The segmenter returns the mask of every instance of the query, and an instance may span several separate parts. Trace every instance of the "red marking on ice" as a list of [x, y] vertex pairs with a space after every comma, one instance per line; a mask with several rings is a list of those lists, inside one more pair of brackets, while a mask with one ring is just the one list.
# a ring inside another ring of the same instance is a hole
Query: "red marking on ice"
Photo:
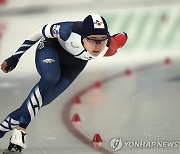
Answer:
[[73, 100], [74, 103], [76, 104], [80, 104], [81, 102], [80, 98], [79, 97], [75, 97]]
[[124, 74], [126, 77], [130, 77], [132, 74], [132, 73], [131, 69], [127, 68], [124, 72]]
[[100, 88], [102, 84], [100, 83], [102, 82], [99, 81], [95, 82], [94, 87], [96, 88]]
[[171, 59], [168, 57], [167, 56], [164, 60], [164, 64], [169, 66], [171, 63]]

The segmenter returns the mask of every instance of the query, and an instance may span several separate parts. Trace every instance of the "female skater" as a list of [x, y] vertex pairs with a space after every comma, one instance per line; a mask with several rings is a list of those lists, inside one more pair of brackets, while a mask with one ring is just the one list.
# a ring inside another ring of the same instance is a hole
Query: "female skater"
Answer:
[[50, 25], [48, 24], [39, 29], [32, 34], [30, 38], [26, 39], [21, 46], [11, 57], [7, 59], [1, 64], [1, 68], [4, 73], [11, 72], [16, 66], [22, 55], [33, 45], [40, 40], [36, 52], [35, 61], [37, 70], [41, 77], [38, 83], [34, 86], [25, 100], [20, 107], [8, 115], [5, 119], [0, 125], [0, 139], [8, 132], [13, 129], [13, 133], [10, 139], [10, 143], [8, 149], [12, 151], [12, 150], [19, 151], [26, 148], [26, 129], [32, 120], [33, 118], [42, 107], [49, 104], [67, 88], [71, 84], [84, 68], [89, 60], [95, 59], [99, 57], [107, 56], [111, 56], [115, 54], [119, 48], [120, 48], [126, 43], [127, 39], [127, 34], [123, 32], [124, 33], [119, 33], [112, 36], [109, 34], [108, 29], [107, 23], [103, 17], [97, 14], [88, 15], [83, 21], [60, 22]]

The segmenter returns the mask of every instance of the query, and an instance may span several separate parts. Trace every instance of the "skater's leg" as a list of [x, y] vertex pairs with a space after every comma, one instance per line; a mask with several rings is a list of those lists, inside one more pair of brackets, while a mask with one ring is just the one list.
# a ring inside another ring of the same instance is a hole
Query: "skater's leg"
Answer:
[[47, 47], [40, 50], [37, 50], [36, 57], [36, 66], [39, 73], [41, 77], [40, 81], [38, 83], [33, 89], [28, 98], [27, 102], [24, 104], [27, 104], [26, 108], [26, 112], [21, 116], [19, 122], [20, 122], [19, 126], [25, 128], [27, 127], [39, 110], [43, 105], [44, 107], [44, 101], [48, 94], [53, 88], [57, 83], [59, 81], [61, 72], [60, 68], [59, 59], [57, 52], [52, 48], [51, 47]]
[[[42, 97], [42, 101], [41, 98], [39, 102], [43, 101], [40, 107], [41, 109], [41, 107], [46, 105], [50, 103], [66, 89], [69, 87], [74, 80], [81, 72], [84, 68], [86, 64], [85, 65], [77, 67], [62, 67], [63, 72], [60, 74], [65, 74], [66, 76], [66, 77], [61, 75], [61, 76], [56, 84], [51, 88], [49, 90], [46, 96]], [[19, 129], [26, 128], [30, 122], [34, 116], [32, 112], [31, 120], [29, 118], [29, 123], [27, 123], [23, 120], [26, 119], [28, 119], [29, 116], [25, 118], [23, 117], [20, 118], [20, 122], [19, 126], [21, 127], [23, 127]], [[40, 94], [39, 90], [36, 91], [38, 91], [37, 94], [39, 94], [40, 96]], [[38, 111], [38, 105], [37, 107], [37, 113]], [[39, 70], [40, 72], [43, 70]], [[30, 97], [33, 98], [33, 96]], [[37, 114], [35, 113], [34, 113], [35, 115]]]
[[[19, 125], [19, 121], [14, 119], [13, 120], [13, 115], [12, 117], [8, 116], [0, 125], [0, 138], [1, 138], [8, 132]], [[13, 111], [19, 113], [18, 110], [18, 109], [15, 111]]]
[[44, 105], [46, 105], [50, 103], [57, 97], [67, 88], [68, 88], [75, 79], [82, 71], [84, 68], [86, 64], [86, 63], [83, 65], [75, 67], [67, 66], [66, 67], [62, 66], [61, 69], [61, 74], [63, 74], [60, 79], [54, 87], [47, 96], [44, 101]]
[[[10, 114], [7, 117], [0, 125], [0, 138], [4, 136], [5, 133], [11, 130], [18, 125], [20, 121], [21, 127], [25, 128], [36, 114], [41, 107], [42, 107], [44, 98], [47, 94], [54, 86], [59, 80], [60, 74], [59, 58], [55, 50], [48, 47], [43, 49], [38, 51], [37, 50], [36, 61], [37, 68], [41, 76], [41, 78], [39, 82], [34, 87], [31, 91], [29, 95], [24, 102], [21, 107]], [[54, 61], [44, 61], [47, 59], [51, 59]]]

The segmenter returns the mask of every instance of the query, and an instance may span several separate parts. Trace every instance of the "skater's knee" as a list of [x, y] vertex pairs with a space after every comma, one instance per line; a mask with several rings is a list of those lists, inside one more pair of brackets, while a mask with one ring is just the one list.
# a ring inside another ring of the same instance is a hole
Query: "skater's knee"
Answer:
[[41, 78], [41, 82], [47, 86], [48, 87], [54, 86], [58, 81], [60, 77], [60, 75], [56, 74], [47, 74]]

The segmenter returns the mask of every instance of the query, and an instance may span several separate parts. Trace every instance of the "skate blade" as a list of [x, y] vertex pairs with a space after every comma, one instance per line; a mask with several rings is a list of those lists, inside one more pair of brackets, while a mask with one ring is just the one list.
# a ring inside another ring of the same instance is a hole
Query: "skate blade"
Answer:
[[22, 152], [12, 151], [11, 151], [7, 149], [3, 151], [3, 154], [22, 154]]

